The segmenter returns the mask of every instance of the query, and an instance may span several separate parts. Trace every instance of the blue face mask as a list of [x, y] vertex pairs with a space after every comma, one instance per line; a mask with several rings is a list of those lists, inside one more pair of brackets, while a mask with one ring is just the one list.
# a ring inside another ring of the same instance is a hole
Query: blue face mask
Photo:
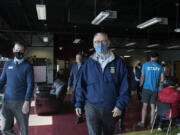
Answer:
[[101, 43], [97, 44], [99, 45], [96, 45], [95, 49], [97, 53], [102, 54], [108, 50], [108, 47], [105, 45]]

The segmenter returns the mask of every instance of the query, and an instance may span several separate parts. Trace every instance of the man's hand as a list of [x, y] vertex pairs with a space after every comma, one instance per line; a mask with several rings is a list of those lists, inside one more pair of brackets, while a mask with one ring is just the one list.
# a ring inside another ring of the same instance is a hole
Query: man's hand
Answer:
[[23, 105], [22, 110], [23, 114], [28, 114], [30, 110], [30, 106], [29, 101], [25, 101]]
[[76, 114], [79, 118], [82, 114], [82, 109], [80, 108], [76, 108], [75, 110], [76, 112]]
[[122, 113], [122, 112], [119, 108], [115, 107], [112, 112], [113, 112], [113, 117], [116, 117], [121, 115]]

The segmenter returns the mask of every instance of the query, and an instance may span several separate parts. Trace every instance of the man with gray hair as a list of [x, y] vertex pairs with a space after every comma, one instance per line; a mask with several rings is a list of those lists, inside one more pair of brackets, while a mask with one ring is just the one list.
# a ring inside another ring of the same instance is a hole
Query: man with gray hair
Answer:
[[34, 78], [33, 69], [31, 65], [26, 61], [23, 59], [25, 51], [25, 46], [21, 43], [15, 43], [13, 50], [14, 57], [15, 58], [5, 63], [4, 66], [3, 71], [0, 78], [0, 91], [6, 83], [6, 90], [5, 90], [1, 113], [2, 119], [2, 125], [1, 129], [3, 135], [16, 135], [13, 131], [14, 121], [14, 117], [16, 118], [17, 122], [20, 132], [21, 135], [28, 135], [28, 122], [30, 107], [30, 102], [32, 95], [34, 87]]
[[93, 40], [94, 47], [96, 52], [89, 58], [83, 66], [80, 75], [77, 85], [76, 92], [76, 102], [75, 106], [76, 113], [79, 117], [82, 113], [82, 109], [85, 103], [85, 110], [88, 129], [90, 135], [113, 135], [115, 124], [118, 121], [119, 117], [122, 113], [122, 111], [128, 103], [129, 98], [127, 73], [127, 69], [122, 59], [109, 50], [110, 42], [107, 35], [104, 33], [96, 33]]

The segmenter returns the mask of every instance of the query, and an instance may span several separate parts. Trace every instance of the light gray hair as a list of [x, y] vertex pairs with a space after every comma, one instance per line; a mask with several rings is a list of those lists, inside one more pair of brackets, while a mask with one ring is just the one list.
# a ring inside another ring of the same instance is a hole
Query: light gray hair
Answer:
[[95, 34], [93, 38], [93, 44], [95, 40], [95, 37], [100, 34], [101, 35], [105, 36], [109, 43], [110, 41], [107, 34], [102, 32], [99, 32]]

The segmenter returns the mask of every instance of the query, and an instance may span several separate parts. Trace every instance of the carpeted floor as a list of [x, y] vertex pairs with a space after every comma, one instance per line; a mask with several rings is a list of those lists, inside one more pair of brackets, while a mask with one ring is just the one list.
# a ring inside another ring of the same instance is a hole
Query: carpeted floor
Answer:
[[[71, 104], [69, 95], [67, 95], [65, 103], [63, 108], [62, 106], [62, 111], [58, 114], [43, 116], [37, 116], [34, 112], [34, 107], [32, 107], [31, 112], [29, 126], [29, 135], [88, 135], [88, 132], [87, 127], [85, 122], [84, 122], [80, 124], [75, 124], [76, 114], [75, 116], [73, 105]], [[134, 96], [133, 96], [130, 101], [129, 105], [127, 106], [124, 118], [124, 128], [123, 130], [119, 130], [117, 125], [116, 124], [115, 134], [117, 134], [124, 133], [122, 134], [125, 135], [144, 135], [144, 133], [142, 132], [137, 133], [133, 134], [124, 134], [125, 133], [133, 132], [138, 131], [142, 131], [147, 130], [148, 128], [148, 124], [146, 128], [141, 128], [137, 126], [137, 122], [140, 120], [141, 112], [141, 103], [137, 101], [136, 97]], [[18, 133], [17, 125], [16, 124], [15, 129], [16, 133]], [[32, 103], [32, 106], [34, 106], [34, 103]]]
[[[160, 132], [155, 129], [155, 131], [154, 129], [152, 134], [150, 131], [151, 130], [141, 131], [129, 133], [125, 133], [122, 135], [165, 135], [167, 130], [166, 129], [161, 132]], [[177, 133], [180, 133], [180, 129], [177, 127], [172, 127], [172, 128], [169, 133], [169, 135], [177, 135]]]

